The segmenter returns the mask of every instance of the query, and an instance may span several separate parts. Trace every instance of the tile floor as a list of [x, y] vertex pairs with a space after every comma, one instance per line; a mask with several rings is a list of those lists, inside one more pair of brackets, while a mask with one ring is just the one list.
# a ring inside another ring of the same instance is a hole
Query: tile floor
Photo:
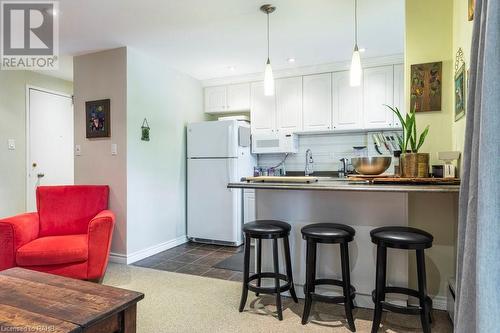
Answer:
[[243, 275], [241, 271], [235, 271], [213, 267], [220, 262], [230, 257], [236, 253], [243, 251], [243, 247], [233, 247], [208, 244], [203, 244], [188, 242], [137, 262], [132, 265], [143, 267], [187, 274], [217, 278], [225, 280], [238, 281], [242, 281]]

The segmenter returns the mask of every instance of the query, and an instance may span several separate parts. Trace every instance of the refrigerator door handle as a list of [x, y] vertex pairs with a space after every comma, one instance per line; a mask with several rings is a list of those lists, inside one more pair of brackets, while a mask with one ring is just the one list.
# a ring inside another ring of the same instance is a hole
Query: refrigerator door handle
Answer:
[[[231, 181], [231, 166], [230, 168], [231, 159], [226, 159], [226, 173], [227, 181], [226, 188], [228, 183], [229, 184]], [[232, 192], [232, 188], [228, 188], [229, 192]]]
[[233, 139], [233, 126], [231, 125], [227, 127], [227, 132], [228, 130], [227, 137], [227, 141], [226, 139], [227, 147], [227, 156], [229, 157], [233, 156], [231, 154], [231, 145], [233, 145], [234, 144]]

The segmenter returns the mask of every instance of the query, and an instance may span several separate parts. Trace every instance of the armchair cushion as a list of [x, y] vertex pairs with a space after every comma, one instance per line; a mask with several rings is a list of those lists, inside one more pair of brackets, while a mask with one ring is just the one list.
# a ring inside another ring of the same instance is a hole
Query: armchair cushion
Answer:
[[54, 236], [41, 237], [30, 242], [19, 248], [16, 255], [16, 262], [18, 266], [26, 266], [49, 265], [65, 264], [79, 262], [85, 262], [88, 258], [88, 238], [86, 234], [82, 234], [78, 235]]
[[15, 254], [18, 248], [38, 237], [39, 229], [39, 222], [38, 213], [26, 213], [7, 218], [0, 219], [0, 270], [1, 270], [15, 266]]
[[39, 237], [48, 236], [71, 235], [87, 233], [89, 221], [93, 218], [100, 212], [107, 209], [108, 203], [109, 186], [87, 185], [76, 185], [74, 186], [39, 186], [37, 189], [37, 204], [40, 221], [40, 228]]

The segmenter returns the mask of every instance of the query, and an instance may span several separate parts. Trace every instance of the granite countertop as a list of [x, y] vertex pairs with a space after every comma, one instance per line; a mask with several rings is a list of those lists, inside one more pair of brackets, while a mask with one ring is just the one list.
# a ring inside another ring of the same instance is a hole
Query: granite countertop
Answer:
[[270, 190], [303, 190], [326, 191], [353, 191], [376, 192], [418, 192], [459, 193], [460, 185], [437, 185], [390, 184], [373, 184], [363, 181], [354, 181], [338, 178], [320, 177], [319, 182], [309, 183], [281, 183], [245, 182], [247, 181], [229, 183], [227, 187], [230, 188], [251, 189]]

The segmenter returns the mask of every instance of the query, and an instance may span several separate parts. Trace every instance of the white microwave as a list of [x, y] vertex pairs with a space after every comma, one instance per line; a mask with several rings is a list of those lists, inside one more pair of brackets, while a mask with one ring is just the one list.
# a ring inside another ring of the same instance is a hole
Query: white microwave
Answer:
[[257, 154], [285, 153], [298, 153], [298, 138], [296, 134], [276, 133], [271, 133], [269, 134], [252, 134], [252, 153]]

